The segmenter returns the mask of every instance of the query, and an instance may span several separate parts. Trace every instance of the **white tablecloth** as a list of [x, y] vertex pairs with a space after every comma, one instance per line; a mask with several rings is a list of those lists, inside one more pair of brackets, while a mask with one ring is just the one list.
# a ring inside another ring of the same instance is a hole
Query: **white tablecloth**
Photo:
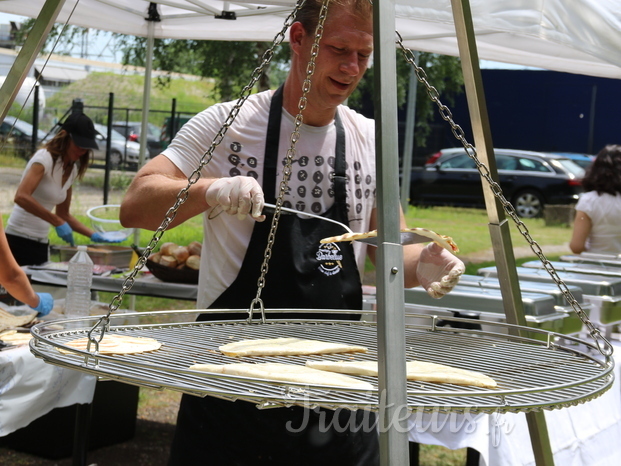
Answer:
[[[470, 447], [476, 449], [480, 454], [480, 466], [511, 466], [536, 465], [525, 414], [431, 414], [413, 413], [409, 420], [409, 440], [424, 444], [440, 445], [452, 449]], [[621, 352], [621, 344], [615, 341], [615, 380], [613, 386], [599, 398], [577, 406], [545, 412], [551, 447], [556, 465], [605, 466], [620, 464], [621, 458], [621, 383], [620, 378]]]
[[56, 407], [61, 407], [92, 402], [96, 381], [96, 377], [77, 371], [48, 364], [32, 355], [27, 345], [0, 352], [0, 436], [5, 436], [16, 430], [26, 426], [36, 419], [44, 415]]

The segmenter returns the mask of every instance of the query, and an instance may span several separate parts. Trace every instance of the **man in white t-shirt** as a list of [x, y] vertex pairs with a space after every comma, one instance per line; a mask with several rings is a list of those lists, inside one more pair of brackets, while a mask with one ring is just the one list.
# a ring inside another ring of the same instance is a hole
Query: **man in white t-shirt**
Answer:
[[[247, 309], [256, 294], [264, 253], [270, 237], [270, 224], [263, 212], [264, 202], [274, 202], [284, 188], [283, 205], [349, 225], [354, 232], [376, 229], [374, 122], [341, 105], [353, 91], [366, 70], [373, 46], [372, 10], [369, 0], [350, 0], [329, 7], [299, 135], [291, 161], [291, 176], [286, 186], [282, 186], [283, 171], [309, 61], [321, 2], [308, 0], [290, 28], [291, 70], [282, 88], [249, 96], [192, 188], [186, 201], [178, 210], [173, 226], [203, 212], [205, 233], [201, 265], [198, 308]], [[260, 411], [252, 404], [183, 395], [171, 455], [171, 464], [199, 464], [201, 458], [215, 464], [318, 464], [327, 457], [332, 464], [376, 464], [379, 458], [376, 427], [336, 433], [333, 428], [320, 432], [311, 420], [308, 428], [294, 434], [284, 427], [288, 424], [298, 427], [309, 411], [298, 407]], [[260, 296], [266, 308], [358, 309], [362, 307], [361, 277], [366, 253], [375, 260], [375, 249], [358, 243], [319, 244], [319, 239], [344, 233], [342, 228], [333, 222], [282, 214], [273, 243], [266, 283]], [[120, 218], [124, 225], [156, 230], [227, 118], [235, 103], [225, 103], [209, 108], [186, 123], [165, 152], [152, 160], [138, 172], [123, 201]], [[439, 295], [449, 292], [465, 269], [461, 261], [435, 244], [404, 246], [404, 286], [409, 287], [421, 285]], [[341, 426], [351, 426], [349, 410], [321, 412]], [[363, 415], [359, 410], [353, 426], [360, 426]], [[212, 320], [207, 310], [200, 319]], [[313, 410], [312, 419], [319, 417]]]

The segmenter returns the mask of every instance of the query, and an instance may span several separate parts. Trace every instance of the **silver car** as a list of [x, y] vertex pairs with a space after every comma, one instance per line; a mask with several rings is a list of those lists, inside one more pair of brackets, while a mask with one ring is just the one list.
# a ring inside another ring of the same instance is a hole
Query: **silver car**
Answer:
[[[128, 140], [117, 131], [113, 129], [111, 131], [110, 158], [110, 168], [115, 169], [127, 165], [138, 165], [139, 159], [140, 144], [136, 142]], [[96, 140], [100, 150], [93, 150], [94, 160], [105, 161], [106, 157], [107, 140], [106, 139], [108, 128], [104, 125], [95, 123], [96, 136]]]

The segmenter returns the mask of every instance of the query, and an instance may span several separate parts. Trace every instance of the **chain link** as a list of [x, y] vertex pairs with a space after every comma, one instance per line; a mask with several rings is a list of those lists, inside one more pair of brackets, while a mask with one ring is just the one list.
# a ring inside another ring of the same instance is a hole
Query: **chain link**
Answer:
[[513, 206], [505, 197], [499, 184], [491, 178], [491, 174], [487, 166], [478, 159], [475, 147], [467, 141], [463, 129], [454, 122], [450, 109], [440, 101], [439, 92], [428, 81], [426, 73], [423, 68], [416, 64], [415, 57], [412, 51], [404, 46], [401, 35], [397, 32], [397, 43], [401, 50], [406, 61], [413, 66], [418, 80], [424, 85], [429, 97], [438, 107], [441, 117], [448, 122], [456, 139], [460, 141], [470, 158], [474, 161], [481, 176], [489, 185], [494, 195], [500, 202], [505, 212], [513, 221], [516, 225], [518, 230], [528, 243], [531, 249], [541, 262], [543, 266], [587, 329], [595, 342], [601, 354], [609, 357], [613, 351], [612, 345], [601, 333], [599, 329], [595, 327], [561, 278], [558, 275], [552, 264], [545, 256], [541, 247], [532, 237], [527, 227], [517, 214]]
[[[109, 318], [111, 313], [116, 311], [122, 303], [123, 297], [134, 285], [136, 275], [146, 263], [146, 261], [160, 240], [165, 231], [175, 218], [178, 210], [188, 197], [190, 188], [201, 178], [201, 171], [212, 159], [214, 150], [223, 140], [227, 131], [237, 116], [241, 108], [252, 92], [264, 70], [273, 58], [275, 48], [284, 41], [287, 31], [294, 21], [298, 11], [304, 3], [304, 0], [300, 0], [286, 19], [282, 29], [274, 38], [272, 45], [263, 54], [260, 65], [252, 71], [250, 82], [242, 90], [240, 96], [220, 129], [212, 141], [211, 145], [201, 158], [199, 165], [188, 178], [188, 185], [180, 190], [174, 204], [167, 212], [164, 219], [153, 235], [149, 243], [142, 253], [133, 269], [122, 284], [121, 291], [112, 299], [107, 314], [101, 317], [88, 333], [90, 349], [91, 342], [95, 342], [96, 348], [103, 337], [104, 333], [109, 329]], [[96, 328], [102, 329], [96, 340], [93, 335]]]
[[249, 312], [249, 321], [252, 320], [255, 305], [260, 305], [262, 323], [266, 322], [264, 306], [261, 297], [262, 291], [266, 283], [265, 278], [269, 268], [268, 264], [272, 254], [272, 250], [279, 221], [284, 198], [292, 171], [292, 163], [296, 154], [296, 145], [300, 137], [299, 131], [303, 121], [303, 112], [306, 108], [308, 102], [307, 95], [310, 91], [311, 87], [311, 79], [315, 70], [315, 62], [319, 52], [319, 43], [323, 35], [324, 29], [324, 25], [330, 0], [324, 0], [319, 14], [319, 18], [314, 37], [314, 41], [311, 47], [310, 57], [306, 71], [306, 76], [302, 85], [302, 95], [299, 100], [298, 105], [298, 113], [295, 118], [294, 123], [294, 127], [290, 139], [290, 145], [285, 157], [285, 163], [283, 169], [283, 177], [280, 183], [278, 194], [275, 204], [275, 211], [273, 216], [267, 244], [264, 254], [263, 262], [260, 270], [261, 274], [257, 283], [257, 294], [251, 304]]

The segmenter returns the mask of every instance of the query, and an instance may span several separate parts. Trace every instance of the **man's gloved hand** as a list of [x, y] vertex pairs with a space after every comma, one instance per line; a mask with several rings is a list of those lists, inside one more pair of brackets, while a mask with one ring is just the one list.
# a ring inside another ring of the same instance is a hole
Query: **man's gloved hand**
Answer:
[[463, 262], [455, 256], [440, 246], [435, 243], [430, 243], [422, 250], [416, 272], [418, 281], [431, 297], [438, 299], [449, 293], [458, 282], [460, 277], [465, 272], [465, 266]]
[[262, 221], [266, 218], [262, 213], [264, 202], [264, 198], [262, 189], [258, 182], [252, 177], [240, 176], [226, 178], [221, 178], [214, 181], [207, 190], [205, 195], [206, 201], [211, 207], [220, 205], [224, 211], [231, 215], [237, 215], [240, 220], [244, 219], [249, 213], [252, 218], [258, 221]]
[[55, 228], [56, 232], [61, 239], [68, 243], [72, 246], [74, 246], [73, 229], [68, 225], [67, 221], [61, 225], [56, 227]]
[[39, 304], [32, 309], [38, 311], [38, 316], [44, 316], [50, 313], [54, 306], [54, 300], [51, 294], [47, 293], [36, 293], [39, 297]]
[[98, 232], [96, 232], [91, 235], [90, 239], [94, 242], [105, 243], [118, 243], [123, 241], [123, 239], [117, 238], [110, 238], [105, 235]]

